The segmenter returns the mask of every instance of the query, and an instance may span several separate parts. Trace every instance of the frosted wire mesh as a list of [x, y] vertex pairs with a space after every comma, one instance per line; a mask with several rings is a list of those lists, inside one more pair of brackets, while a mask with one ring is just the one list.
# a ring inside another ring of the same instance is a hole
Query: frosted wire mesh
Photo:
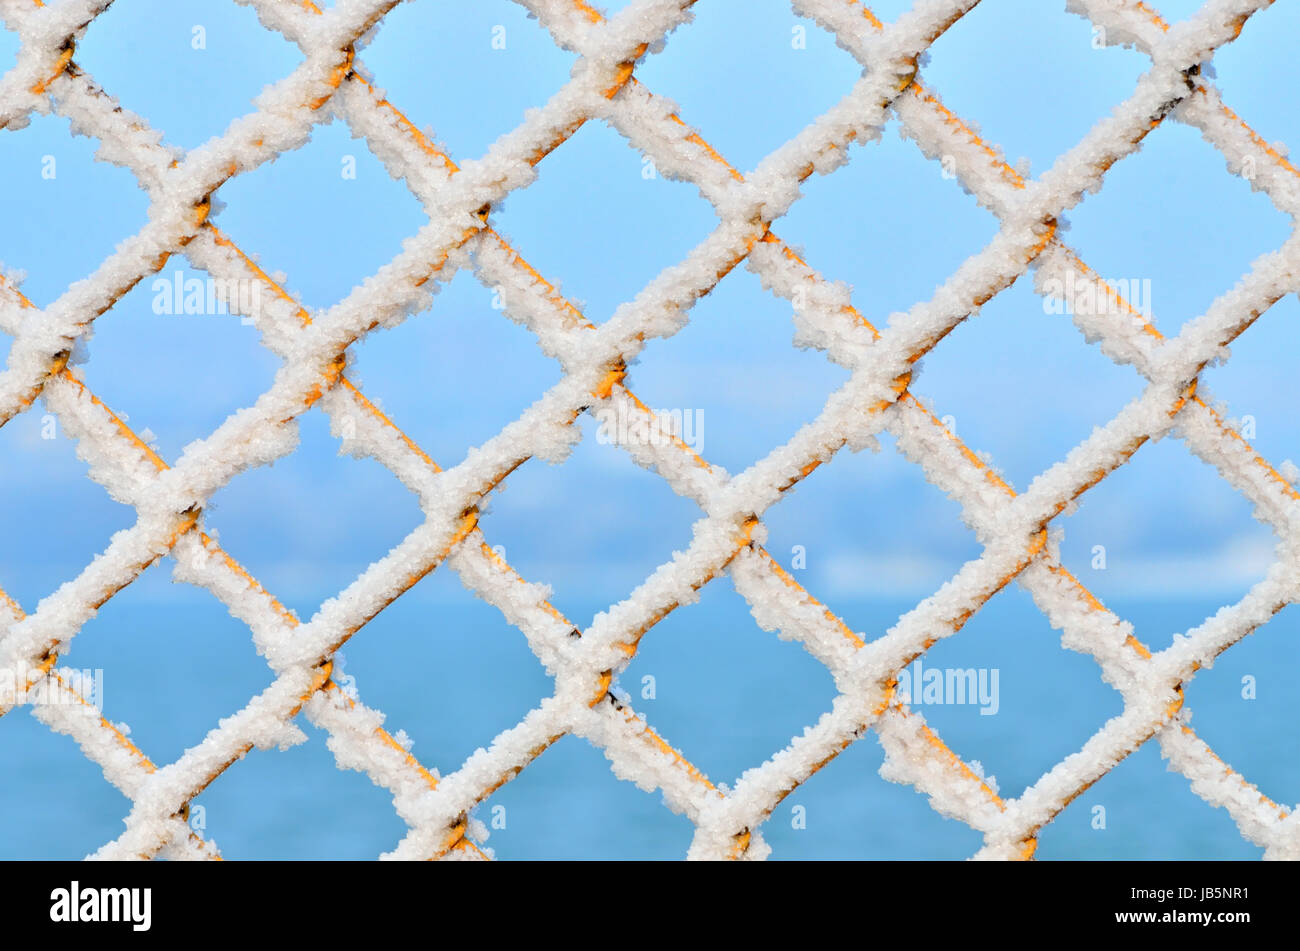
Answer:
[[[1191, 19], [1171, 26], [1150, 5], [1130, 0], [1070, 0], [1069, 10], [1093, 20], [1105, 42], [1136, 45], [1152, 62], [1130, 96], [1038, 180], [1025, 180], [923, 84], [917, 58], [977, 0], [922, 0], [892, 24], [853, 0], [794, 0], [794, 10], [833, 32], [865, 69], [844, 100], [744, 176], [634, 75], [634, 65], [689, 16], [692, 0], [635, 0], [609, 18], [580, 0], [519, 0], [578, 62], [569, 81], [480, 160], [459, 167], [372, 86], [354, 46], [398, 0], [341, 0], [323, 10], [306, 0], [248, 0], [263, 24], [300, 48], [305, 60], [218, 139], [179, 157], [138, 117], [119, 108], [76, 63], [76, 42], [110, 0], [0, 0], [5, 23], [22, 36], [17, 65], [0, 80], [0, 126], [52, 109], [103, 145], [98, 157], [130, 169], [152, 199], [148, 225], [43, 312], [7, 283], [0, 291], [0, 328], [15, 339], [0, 384], [0, 424], [44, 400], [90, 463], [92, 476], [136, 509], [137, 523], [31, 614], [5, 595], [0, 662], [33, 692], [8, 697], [1, 713], [27, 703], [52, 730], [68, 734], [133, 803], [122, 834], [95, 857], [217, 858], [217, 848], [187, 823], [189, 803], [249, 750], [299, 741], [298, 715], [325, 730], [339, 767], [363, 771], [388, 790], [407, 831], [390, 858], [488, 857], [470, 810], [569, 733], [601, 748], [617, 776], [659, 793], [696, 826], [690, 858], [765, 858], [760, 825], [784, 797], [870, 729], [887, 751], [883, 773], [928, 795], [933, 807], [983, 833], [983, 858], [1031, 858], [1040, 828], [1123, 758], [1151, 738], [1203, 799], [1230, 812], [1242, 835], [1276, 858], [1300, 855], [1296, 820], [1225, 763], [1190, 729], [1181, 683], [1296, 597], [1295, 490], [1197, 394], [1198, 372], [1268, 307], [1297, 286], [1297, 238], [1265, 257], [1178, 336], [1167, 340], [1065, 245], [1056, 221], [1163, 120], [1192, 124], [1288, 215], [1300, 211], [1300, 174], [1229, 109], [1200, 67], [1269, 0], [1211, 0]], [[788, 443], [733, 478], [679, 442], [621, 446], [703, 510], [688, 547], [581, 631], [495, 553], [477, 526], [478, 503], [523, 462], [560, 458], [578, 437], [577, 416], [607, 409], [647, 419], [625, 369], [651, 338], [671, 336], [689, 320], [691, 306], [742, 262], [791, 305], [799, 342], [822, 349], [853, 376]], [[1246, 596], [1155, 653], [1060, 564], [1048, 523], [1149, 440], [1173, 433], [1247, 497], [1280, 537], [1279, 561]], [[1032, 266], [1041, 290], [1090, 282], [1111, 306], [1073, 320], [1109, 356], [1145, 377], [1143, 394], [1019, 494], [977, 457], [909, 389], [911, 366], [953, 327]], [[1123, 712], [1014, 799], [1001, 798], [897, 693], [897, 673], [1014, 580], [1027, 589], [1070, 648], [1090, 654], [1124, 699]], [[878, 638], [859, 636], [783, 571], [764, 549], [763, 512], [842, 447], [859, 448], [881, 431], [957, 502], [985, 550]], [[395, 599], [435, 568], [450, 569], [516, 627], [555, 679], [555, 693], [446, 777], [425, 768], [381, 725], [382, 715], [331, 678], [333, 653]], [[657, 622], [725, 572], [764, 628], [797, 640], [831, 671], [839, 692], [830, 710], [787, 747], [720, 789], [609, 688]], [[270, 390], [173, 461], [164, 461], [85, 386], [68, 355], [92, 321], [177, 252], [220, 281], [259, 281], [269, 303], [249, 315], [284, 366]], [[590, 120], [609, 123], [668, 175], [694, 183], [717, 210], [717, 230], [597, 327], [491, 227], [492, 205], [533, 180], [533, 168]], [[892, 117], [930, 158], [941, 158], [1002, 224], [992, 243], [975, 253], [928, 299], [877, 328], [772, 229], [799, 196], [798, 182], [840, 166], [851, 143], [869, 144]], [[95, 609], [165, 556], [181, 579], [206, 588], [247, 624], [275, 679], [172, 764], [157, 765], [92, 706], [57, 659]], [[302, 623], [205, 531], [204, 503], [236, 474], [292, 451], [295, 418], [319, 404], [347, 450], [378, 459], [421, 499], [425, 523]], [[324, 313], [312, 315], [209, 220], [211, 194], [228, 180], [304, 143], [314, 125], [337, 116], [349, 125], [426, 208], [430, 222], [381, 270]], [[445, 472], [370, 402], [344, 371], [347, 348], [373, 327], [392, 326], [429, 304], [428, 282], [446, 282], [463, 267], [501, 294], [508, 316], [531, 329], [565, 375], [514, 423]]]

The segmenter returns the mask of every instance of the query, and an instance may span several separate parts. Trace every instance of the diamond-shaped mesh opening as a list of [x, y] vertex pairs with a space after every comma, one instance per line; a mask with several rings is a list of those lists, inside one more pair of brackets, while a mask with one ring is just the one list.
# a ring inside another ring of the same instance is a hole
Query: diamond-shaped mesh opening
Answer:
[[24, 781], [4, 783], [4, 809], [0, 809], [0, 860], [80, 860], [121, 833], [121, 819], [130, 810], [130, 800], [107, 782], [98, 766], [84, 755], [71, 738], [54, 735], [27, 710], [14, 710], [0, 721], [0, 753], [10, 777], [24, 776]]
[[346, 124], [336, 122], [313, 129], [310, 143], [229, 181], [218, 193], [223, 205], [214, 222], [242, 247], [259, 249], [252, 257], [310, 308], [328, 308], [402, 251], [403, 242], [428, 222], [419, 203], [402, 184], [394, 180], [361, 140], [352, 138]]
[[88, 479], [88, 466], [76, 456], [75, 444], [65, 433], [62, 422], [39, 404], [0, 429], [0, 521], [0, 587], [29, 610], [90, 563], [108, 544], [113, 534], [132, 525], [136, 521], [132, 509], [113, 500], [104, 488]]
[[252, 101], [269, 84], [289, 75], [303, 58], [296, 46], [261, 26], [253, 9], [221, 0], [191, 0], [183, 5], [163, 0], [115, 4], [96, 16], [76, 50], [76, 60], [97, 82], [119, 100], [123, 107], [143, 117], [153, 128], [164, 131], [168, 144], [190, 149], [223, 132], [233, 120], [252, 111]]
[[938, 813], [910, 786], [886, 781], [878, 774], [885, 756], [875, 736], [864, 736], [816, 773], [778, 806], [761, 832], [773, 851], [772, 859], [933, 860], [955, 860], [967, 858], [983, 845], [983, 836], [966, 824]]
[[1198, 860], [1210, 854], [1225, 860], [1259, 859], [1263, 850], [1243, 839], [1226, 810], [1213, 807], [1191, 791], [1187, 778], [1172, 770], [1162, 756], [1157, 739], [1153, 738], [1110, 770], [1040, 831], [1036, 860]]
[[678, 859], [687, 852], [694, 830], [688, 819], [669, 810], [657, 796], [647, 795], [630, 782], [619, 781], [611, 772], [609, 761], [587, 741], [568, 735], [559, 740], [513, 780], [480, 805], [473, 815], [490, 830], [486, 845], [501, 859], [609, 860], [615, 857], [648, 860]]
[[[240, 301], [270, 303], [270, 293], [254, 281], [226, 282], [194, 267], [181, 255], [174, 255], [159, 273], [140, 282], [94, 323], [86, 348], [89, 358], [82, 371], [89, 387], [169, 463], [177, 460], [185, 446], [212, 433], [230, 414], [252, 404], [272, 383], [281, 361], [260, 344], [257, 330], [237, 314], [231, 314], [223, 298], [229, 287]], [[137, 372], [140, 365], [148, 365], [149, 373]]]
[[590, 121], [538, 166], [538, 179], [524, 191], [514, 193], [492, 220], [529, 264], [560, 285], [560, 290], [596, 324], [608, 318], [620, 304], [631, 300], [664, 269], [676, 264], [713, 231], [718, 221], [710, 205], [689, 185], [664, 179], [652, 164], [609, 127]]
[[1251, 191], [1249, 182], [1225, 173], [1224, 156], [1202, 140], [1199, 130], [1175, 123], [1164, 123], [1144, 140], [1142, 151], [1119, 164], [1109, 173], [1105, 190], [1090, 197], [1070, 214], [1071, 229], [1063, 236], [1093, 270], [1105, 280], [1114, 281], [1137, 310], [1144, 313], [1165, 335], [1174, 336], [1186, 321], [1205, 313], [1217, 297], [1232, 288], [1259, 255], [1274, 251], [1291, 235], [1289, 219], [1272, 205], [1265, 194]]
[[764, 291], [756, 276], [736, 270], [695, 306], [691, 322], [671, 338], [651, 342], [626, 382], [648, 408], [671, 419], [684, 441], [710, 462], [737, 474], [787, 441], [809, 419], [818, 414], [833, 391], [846, 382], [850, 374], [813, 351], [795, 349], [789, 303]]
[[[720, 0], [694, 8], [692, 21], [670, 35], [665, 53], [649, 59], [638, 71], [638, 78], [650, 91], [680, 104], [682, 118], [694, 127], [706, 130], [703, 136], [735, 166], [745, 172], [843, 98], [863, 70], [849, 54], [835, 47], [834, 38], [811, 20], [793, 15], [789, 3], [766, 0]], [[753, 116], [762, 114], [764, 134], [755, 136]]]
[[[1094, 28], [1088, 21], [1069, 14], [1058, 4], [1002, 0], [979, 3], [932, 45], [929, 64], [923, 68], [920, 80], [987, 140], [999, 144], [1012, 165], [1027, 157], [1034, 175], [1041, 174], [1133, 92], [1138, 77], [1149, 68], [1149, 60], [1138, 52], [1114, 47], [1094, 48]], [[1016, 37], [1011, 44], [992, 37]]]
[[206, 590], [171, 582], [172, 560], [166, 559], [152, 566], [132, 584], [115, 595], [81, 630], [60, 662], [78, 671], [102, 671], [102, 696], [98, 703], [108, 721], [125, 724], [124, 733], [159, 766], [171, 762], [200, 741], [218, 722], [267, 686], [272, 672], [256, 653], [248, 627], [230, 615], [227, 607]]
[[[781, 749], [830, 706], [836, 692], [829, 671], [797, 645], [759, 628], [729, 578], [717, 578], [701, 591], [699, 602], [676, 609], [646, 634], [636, 658], [619, 679], [619, 686], [630, 694], [634, 706], [646, 715], [648, 722], [714, 782], [731, 784], [747, 769], [760, 764]], [[648, 686], [653, 686], [655, 699], [642, 699]]]
[[[128, 171], [93, 160], [97, 142], [71, 133], [68, 121], [58, 116], [37, 116], [22, 130], [5, 129], [0, 157], [0, 174], [8, 186], [0, 190], [0, 220], [8, 224], [0, 233], [0, 260], [8, 272], [23, 271], [22, 292], [37, 306], [46, 307], [60, 297], [69, 285], [92, 274], [120, 243], [145, 224], [148, 200]], [[64, 210], [51, 215], [51, 206]]]
[[1300, 300], [1292, 293], [1278, 301], [1229, 346], [1231, 358], [1222, 364], [1209, 367], [1201, 376], [1211, 402], [1222, 401], [1225, 419], [1263, 458], [1276, 467], [1288, 460], [1300, 462], [1300, 419], [1288, 409], [1300, 399], [1300, 380], [1291, 368], [1300, 357], [1300, 345], [1292, 331], [1300, 320]]
[[599, 442], [599, 425], [586, 414], [577, 422], [585, 435], [562, 466], [533, 459], [510, 475], [492, 495], [489, 506], [479, 522], [491, 546], [500, 545], [508, 562], [527, 580], [553, 586], [553, 603], [574, 623], [584, 630], [595, 613], [626, 597], [659, 565], [690, 543], [692, 524], [703, 515], [695, 503], [674, 493], [662, 479], [637, 465], [621, 448]]
[[[1003, 799], [1018, 796], [1059, 761], [1079, 750], [1106, 721], [1122, 712], [1122, 696], [1102, 680], [1096, 662], [1090, 657], [1062, 649], [1060, 638], [1025, 590], [1016, 585], [1005, 589], [990, 599], [956, 635], [942, 640], [909, 666], [905, 685], [900, 674], [900, 690], [909, 693], [913, 707], [960, 758], [980, 765], [986, 777], [993, 777]], [[1068, 685], [1068, 704], [1062, 704], [1062, 685]]]
[[1168, 645], [1173, 637], [1200, 623], [1224, 605], [1235, 603], [1263, 578], [1275, 560], [1276, 538], [1266, 526], [1253, 519], [1253, 507], [1212, 468], [1189, 454], [1186, 445], [1171, 437], [1142, 447], [1135, 457], [1082, 496], [1076, 512], [1054, 523], [1066, 532], [1061, 545], [1062, 563], [1113, 612], [1134, 622], [1136, 636], [1155, 651]]
[[373, 333], [349, 351], [357, 357], [352, 377], [376, 405], [441, 466], [449, 467], [463, 460], [468, 449], [483, 444], [515, 419], [563, 377], [558, 363], [543, 354], [532, 335], [503, 314], [500, 295], [482, 286], [469, 271], [462, 271], [437, 294], [432, 307], [390, 330]]
[[1094, 347], [1089, 347], [1067, 317], [1052, 302], [1034, 293], [1033, 275], [1023, 275], [960, 325], [924, 358], [912, 386], [930, 402], [936, 415], [949, 418], [952, 430], [974, 451], [987, 454], [990, 462], [1018, 492], [1027, 488], [1033, 478], [1061, 459], [1142, 392], [1144, 381], [1129, 367], [1116, 365]]
[[[842, 281], [854, 287], [853, 304], [877, 329], [884, 326], [890, 314], [931, 298], [937, 288], [960, 266], [967, 256], [988, 243], [998, 231], [998, 220], [962, 191], [949, 166], [926, 160], [913, 142], [902, 140], [898, 121], [888, 123], [880, 140], [851, 150], [848, 165], [827, 176], [813, 176], [802, 186], [805, 195], [775, 227], [782, 238], [801, 249], [809, 263], [827, 280]], [[953, 244], [932, 242], [935, 228], [940, 227]]]
[[1275, 3], [1252, 18], [1244, 27], [1240, 39], [1220, 51], [1214, 58], [1215, 82], [1222, 92], [1226, 105], [1243, 118], [1268, 142], [1280, 141], [1293, 147], [1300, 145], [1300, 121], [1286, 96], [1279, 94], [1278, 79], [1292, 70], [1293, 37], [1300, 33], [1300, 10], [1293, 4]]
[[901, 613], [939, 588], [981, 550], [973, 533], [962, 522], [962, 508], [925, 480], [923, 471], [897, 451], [897, 441], [888, 432], [878, 436], [879, 452], [840, 450], [832, 460], [790, 491], [763, 517], [768, 529], [767, 550], [803, 587], [841, 616], [850, 627], [872, 639], [892, 625]]
[[252, 750], [213, 782], [193, 803], [204, 808], [205, 837], [214, 841], [226, 857], [248, 859], [354, 860], [374, 857], [395, 846], [407, 829], [393, 809], [390, 794], [363, 774], [339, 769], [326, 745], [326, 736], [299, 717], [295, 722], [308, 737], [308, 741], [286, 749]]
[[306, 620], [324, 600], [335, 595], [424, 521], [415, 496], [404, 489], [392, 474], [373, 459], [339, 458], [339, 442], [331, 435], [329, 418], [316, 409], [299, 418], [300, 445], [294, 453], [271, 466], [248, 470], [213, 495], [206, 522], [209, 533], [219, 536], [220, 544], [275, 596]]
[[458, 769], [477, 748], [489, 746], [496, 735], [512, 727], [554, 692], [553, 683], [529, 648], [525, 635], [506, 621], [497, 608], [473, 596], [447, 566], [439, 567], [359, 631], [344, 647], [343, 677], [351, 678], [366, 705], [385, 711], [387, 728], [395, 734], [400, 728], [413, 743], [410, 752], [425, 766], [446, 775]]
[[1295, 642], [1300, 612], [1293, 604], [1215, 660], [1212, 668], [1200, 670], [1185, 688], [1186, 705], [1193, 713], [1191, 727], [1218, 755], [1265, 795], [1280, 803], [1293, 804], [1300, 789], [1300, 766], [1293, 754], [1297, 740], [1294, 712], [1294, 682], [1298, 667]]
[[384, 18], [373, 41], [359, 55], [389, 99], [417, 126], [446, 147], [455, 162], [480, 158], [497, 138], [516, 127], [527, 110], [542, 107], [568, 80], [575, 56], [559, 48], [520, 4], [503, 0], [477, 0], [469, 4], [438, 3], [401, 4]]

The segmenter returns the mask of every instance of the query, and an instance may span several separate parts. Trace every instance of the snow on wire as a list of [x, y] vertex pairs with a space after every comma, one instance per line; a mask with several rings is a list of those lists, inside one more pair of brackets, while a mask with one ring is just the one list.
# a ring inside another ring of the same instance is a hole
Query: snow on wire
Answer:
[[[600, 747], [617, 776], [662, 795], [696, 830], [689, 858], [765, 858], [761, 824], [783, 798], [870, 729], [887, 751], [882, 775], [921, 790], [936, 809], [981, 831], [980, 858], [1032, 858], [1039, 831], [1076, 796], [1151, 738], [1201, 797], [1231, 814], [1243, 836], [1277, 859], [1300, 857], [1300, 821], [1220, 760], [1190, 727], [1181, 685], [1300, 593], [1299, 494], [1222, 419], [1197, 377], [1207, 362], [1298, 282], [1300, 237], [1262, 258], [1176, 338], [1166, 339], [1065, 245], [1056, 221], [1168, 117], [1198, 130], [1293, 219], [1300, 212], [1300, 172], [1225, 106], [1202, 66], [1271, 0], [1209, 0], [1195, 16], [1171, 26], [1141, 0], [1068, 0], [1067, 8], [1101, 26], [1106, 42], [1133, 45], [1151, 58], [1132, 94], [1037, 180], [1026, 180], [922, 83], [917, 62], [979, 0], [920, 0], [892, 25], [854, 0], [793, 0], [864, 68], [843, 100], [743, 176], [633, 74], [689, 16], [694, 0], [636, 0], [607, 18], [583, 0], [519, 0], [577, 61], [568, 82], [479, 160], [457, 164], [410, 123], [370, 80], [356, 49], [398, 0], [237, 0], [296, 45], [304, 61], [220, 137], [186, 154], [116, 104], [75, 61], [76, 42], [112, 0], [0, 0], [0, 15], [22, 40], [16, 65], [0, 80], [0, 127], [52, 110], [100, 143], [97, 158], [130, 170], [150, 197], [149, 223], [48, 308], [40, 310], [0, 278], [0, 330], [15, 338], [0, 382], [0, 426], [42, 399], [75, 440], [92, 476], [138, 514], [101, 555], [29, 613], [0, 591], [0, 670], [29, 690], [34, 714], [70, 737], [133, 803], [123, 833], [92, 856], [217, 858], [217, 846], [187, 822], [191, 801], [252, 748], [280, 748], [306, 738], [294, 723], [299, 714], [326, 732], [340, 768], [360, 770], [391, 793], [407, 835], [385, 857], [490, 858], [471, 811], [566, 734]], [[494, 551], [478, 527], [478, 506], [519, 464], [570, 452], [582, 412], [651, 418], [627, 384], [628, 366], [651, 339], [676, 334], [695, 303], [742, 263], [792, 306], [797, 344], [822, 350], [852, 375], [815, 418], [780, 447], [736, 477], [703, 459], [679, 439], [619, 443], [703, 511], [689, 545], [581, 631]], [[1277, 564], [1239, 603], [1223, 609], [1158, 653], [1141, 644], [1060, 562], [1048, 523], [1085, 491], [1124, 464], [1145, 441], [1179, 437], [1250, 500], [1279, 537]], [[1032, 267], [1039, 290], [1092, 283], [1114, 306], [1074, 316], [1079, 329], [1115, 361], [1132, 365], [1147, 389], [1019, 493], [969, 449], [910, 391], [911, 366], [955, 326]], [[929, 480], [959, 502], [984, 551], [872, 640], [852, 631], [763, 550], [763, 512], [840, 449], [888, 431]], [[1069, 648], [1091, 655], [1125, 706], [1077, 752], [1057, 764], [1014, 800], [954, 754], [896, 690], [898, 673], [1013, 580], [1029, 591]], [[726, 571], [764, 629], [798, 641], [832, 673], [839, 693], [826, 715], [728, 788], [716, 786], [611, 689], [642, 637]], [[334, 653], [387, 605], [443, 565], [503, 614], [554, 677], [556, 689], [524, 718], [446, 777], [422, 766], [380, 714], [334, 680]], [[261, 304], [249, 317], [283, 364], [272, 386], [253, 404], [167, 463], [87, 388], [68, 358], [95, 319], [178, 252], [217, 281], [259, 283]], [[693, 183], [714, 207], [719, 224], [682, 260], [596, 326], [539, 274], [489, 223], [491, 210], [588, 120], [610, 124], [671, 177]], [[845, 287], [825, 280], [772, 230], [812, 173], [831, 173], [891, 119], [931, 158], [949, 158], [959, 180], [1002, 227], [931, 298], [873, 327], [854, 306]], [[97, 608], [167, 556], [177, 579], [209, 589], [246, 626], [275, 676], [273, 683], [171, 764], [158, 765], [106, 720], [58, 655]], [[319, 403], [346, 451], [379, 460], [419, 497], [426, 521], [302, 623], [214, 541], [203, 519], [210, 496], [244, 469], [269, 463], [294, 450], [297, 418]], [[339, 118], [406, 184], [430, 218], [402, 252], [325, 313], [311, 314], [209, 220], [216, 189], [233, 177], [302, 146], [316, 124]], [[433, 287], [467, 268], [496, 293], [565, 375], [516, 421], [444, 471], [364, 396], [346, 373], [348, 347], [376, 327], [392, 327], [429, 304]], [[30, 698], [0, 697], [0, 715]]]

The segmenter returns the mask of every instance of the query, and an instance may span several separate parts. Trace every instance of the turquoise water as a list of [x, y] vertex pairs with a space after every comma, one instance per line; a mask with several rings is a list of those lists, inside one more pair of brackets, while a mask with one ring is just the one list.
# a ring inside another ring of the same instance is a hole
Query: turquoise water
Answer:
[[[829, 707], [834, 692], [829, 675], [800, 648], [759, 630], [726, 579], [707, 586], [700, 602], [674, 612], [645, 638], [640, 654], [621, 680], [649, 721], [717, 782], [727, 782], [768, 757]], [[405, 729], [421, 761], [446, 773], [537, 704], [551, 686], [520, 635], [449, 577], [433, 575], [345, 645], [346, 668], [366, 702], [387, 712], [390, 730]], [[270, 680], [242, 627], [208, 596], [151, 575], [113, 600], [78, 636], [69, 666], [102, 669], [106, 715], [133, 725], [132, 738], [158, 762], [172, 760]], [[928, 705], [922, 712], [954, 750], [995, 776], [1003, 795], [1016, 795], [1120, 710], [1118, 695], [1100, 680], [1091, 659], [1065, 650], [1022, 590], [1001, 592], [958, 636], [931, 649], [926, 665], [998, 669], [998, 713], [982, 717], [976, 705]], [[285, 752], [252, 752], [199, 796], [207, 832], [230, 858], [368, 858], [392, 848], [405, 831], [386, 794], [361, 774], [336, 769], [321, 733], [301, 720], [310, 741]], [[479, 819], [505, 819], [487, 843], [503, 858], [678, 858], [687, 850], [693, 829], [659, 800], [614, 777], [601, 753], [583, 741], [566, 737], [478, 809]], [[781, 804], [762, 830], [778, 858], [964, 858], [980, 847], [979, 834], [930, 810], [923, 795], [880, 778], [881, 747], [869, 733]], [[1070, 805], [1041, 835], [1040, 858], [1251, 858], [1261, 851], [1240, 838], [1227, 814], [1202, 802], [1149, 743]], [[119, 833], [129, 805], [64, 736], [55, 736], [23, 710], [0, 719], [0, 760], [7, 767], [0, 791], [0, 858], [78, 858]], [[1295, 618], [1286, 611], [1197, 676], [1186, 692], [1199, 734], [1278, 801], [1295, 801], [1300, 782], [1294, 723]], [[1165, 620], [1218, 606], [1151, 601], [1113, 605], [1152, 646], [1163, 646], [1174, 631]], [[877, 634], [910, 605], [878, 600], [835, 605], [856, 629]], [[1242, 677], [1256, 677], [1256, 700], [1242, 699]], [[655, 699], [640, 698], [645, 676], [654, 677]], [[1093, 828], [1097, 805], [1105, 808], [1105, 829]]]

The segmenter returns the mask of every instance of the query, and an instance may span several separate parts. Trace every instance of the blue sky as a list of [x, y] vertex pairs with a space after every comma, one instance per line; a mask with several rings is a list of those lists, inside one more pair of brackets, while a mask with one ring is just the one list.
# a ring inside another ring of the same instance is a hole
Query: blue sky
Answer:
[[[1144, 448], [1065, 519], [1064, 559], [1104, 601], [1139, 611], [1158, 644], [1246, 591], [1267, 570], [1274, 540], [1241, 496], [1173, 439]], [[1289, 235], [1289, 222], [1192, 129], [1167, 122], [1069, 216], [1068, 241], [1102, 277], [1150, 280], [1157, 325], [1172, 334]], [[1141, 378], [1088, 345], [1066, 317], [1046, 314], [1026, 275], [927, 356], [912, 388], [1021, 489], [1141, 391]], [[770, 551], [784, 561], [797, 544], [809, 552], [800, 582], [873, 636], [980, 552], [957, 509], [883, 438], [881, 452], [843, 453], [769, 513]], [[541, 164], [537, 182], [496, 209], [492, 223], [599, 323], [710, 232], [717, 218], [691, 185], [643, 176], [641, 157], [613, 130], [593, 121]], [[853, 285], [855, 305], [876, 324], [924, 297], [996, 233], [997, 222], [890, 125], [880, 142], [852, 148], [848, 167], [806, 183], [803, 198], [774, 229], [826, 277]], [[699, 509], [596, 437], [587, 419], [584, 439], [565, 464], [527, 463], [491, 501], [482, 529], [526, 578], [553, 584], [556, 604], [583, 625], [686, 543]], [[922, 79], [1036, 176], [1128, 94], [1149, 61], [1135, 50], [1090, 48], [1091, 26], [1053, 1], [986, 0], [934, 45]], [[304, 618], [421, 522], [416, 499], [376, 462], [341, 456], [319, 409], [303, 417], [301, 449], [272, 467], [245, 473], [216, 495], [206, 518], [227, 549]], [[699, 304], [683, 332], [649, 346], [628, 377], [647, 405], [703, 413], [703, 455], [737, 473], [792, 435], [847, 376], [818, 353], [793, 348], [790, 308], [741, 267]], [[700, 0], [695, 17], [636, 73], [740, 169], [748, 169], [844, 95], [860, 71], [851, 57], [781, 0]], [[340, 123], [316, 128], [308, 145], [222, 187], [216, 224], [313, 308], [327, 308], [392, 257], [424, 221], [419, 204]], [[457, 158], [474, 158], [562, 85], [573, 62], [520, 7], [505, 0], [420, 0], [399, 5], [361, 56], [392, 100]], [[492, 308], [492, 293], [463, 272], [439, 293], [431, 309], [354, 347], [361, 387], [444, 467], [512, 421], [560, 376], [529, 334]], [[184, 150], [220, 133], [265, 85], [291, 72], [300, 54], [229, 0], [119, 0], [89, 28], [76, 59], [105, 88]], [[237, 318], [154, 315], [147, 281], [96, 322], [84, 372], [89, 386], [171, 459], [269, 386], [279, 362]], [[71, 136], [65, 119], [41, 116], [0, 138], [0, 260], [38, 305], [48, 305], [145, 223], [147, 199], [126, 171], [93, 161], [94, 142]], [[43, 440], [41, 406], [0, 430], [0, 584], [29, 610], [87, 563], [134, 515], [89, 480], [68, 439]], [[1234, 360], [1205, 374], [1205, 384], [1237, 415], [1254, 417], [1257, 448], [1274, 463], [1300, 456], [1294, 296], [1288, 296], [1233, 345]], [[1275, 84], [1290, 68], [1300, 8], [1280, 0], [1215, 60], [1224, 99], [1269, 141], [1300, 141], [1300, 113]], [[209, 595], [173, 584], [163, 564], [122, 595], [131, 606], [95, 620], [101, 639], [153, 618], [176, 629], [233, 626]], [[402, 612], [470, 611], [484, 625], [503, 624], [442, 573], [405, 595]], [[206, 702], [209, 726], [265, 681], [250, 647], [248, 663]], [[475, 744], [517, 719], [540, 694], [520, 637], [511, 654], [518, 701]], [[646, 645], [656, 669], [696, 670], [665, 632]], [[826, 707], [829, 693], [793, 690], [792, 733]], [[705, 626], [744, 627], [746, 613], [733, 592]], [[0, 30], [0, 68], [17, 50], [15, 35]], [[1165, 0], [1157, 6], [1175, 19], [1197, 4]], [[1096, 544], [1108, 548], [1106, 571], [1089, 570]], [[892, 0], [872, 7], [887, 20], [909, 5]], [[403, 628], [380, 619], [396, 646], [405, 650]], [[792, 28], [807, 27], [807, 49], [791, 49]], [[1069, 669], [1094, 678], [1090, 663], [1071, 655]], [[192, 49], [193, 27], [205, 28], [206, 49]], [[58, 162], [53, 181], [40, 175], [46, 155]], [[505, 27], [506, 49], [491, 48], [495, 26]], [[195, 653], [215, 663], [220, 638]], [[349, 155], [358, 163], [355, 180], [339, 172]], [[179, 256], [164, 271], [192, 273]]]

